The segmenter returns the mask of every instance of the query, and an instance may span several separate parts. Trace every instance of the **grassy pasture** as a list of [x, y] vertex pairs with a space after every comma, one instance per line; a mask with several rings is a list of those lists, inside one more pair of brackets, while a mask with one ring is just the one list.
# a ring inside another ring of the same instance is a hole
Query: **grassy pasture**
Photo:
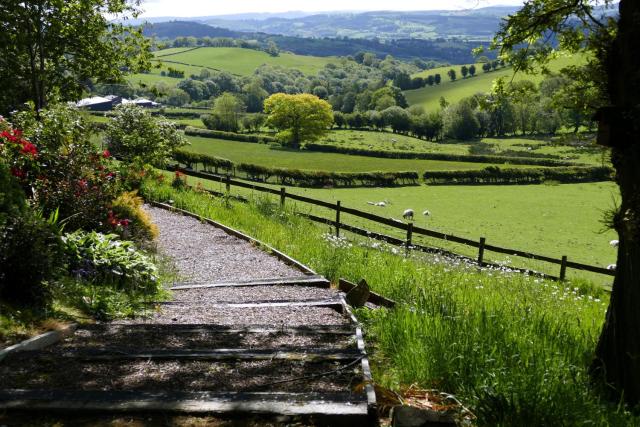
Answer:
[[[277, 167], [341, 172], [396, 171], [415, 170], [422, 173], [428, 170], [466, 170], [481, 169], [490, 165], [482, 163], [408, 159], [392, 159], [305, 151], [291, 150], [267, 145], [224, 140], [218, 139], [187, 136], [188, 141], [192, 144], [187, 149], [194, 152], [226, 158], [235, 162], [250, 163], [272, 167]], [[525, 165], [513, 165], [514, 167], [529, 167]]]
[[[485, 236], [488, 244], [531, 252], [558, 258], [566, 254], [570, 260], [603, 267], [615, 262], [616, 252], [608, 243], [617, 236], [613, 230], [605, 230], [602, 222], [604, 211], [611, 208], [619, 193], [614, 183], [599, 183], [551, 185], [499, 186], [411, 186], [384, 188], [348, 188], [326, 189], [287, 187], [288, 192], [334, 203], [340, 199], [343, 206], [365, 211], [389, 218], [402, 219], [402, 212], [409, 207], [416, 212], [414, 225], [475, 240]], [[555, 275], [559, 273], [559, 266], [485, 251], [485, 259], [502, 262], [507, 266], [525, 267]], [[346, 223], [404, 239], [402, 231], [342, 213], [342, 220]], [[478, 249], [436, 239], [414, 236], [414, 242], [443, 248], [474, 257]], [[568, 277], [587, 279], [603, 285], [611, 285], [611, 277], [568, 269]], [[328, 209], [290, 201], [301, 211], [333, 219], [334, 211]], [[224, 184], [190, 177], [188, 182], [193, 185], [199, 182], [203, 187], [224, 192]], [[256, 196], [262, 193], [232, 186], [232, 193], [247, 196]], [[372, 206], [366, 202], [387, 201], [387, 207]], [[421, 215], [426, 208], [432, 214], [428, 217]]]
[[[134, 74], [128, 77], [131, 83], [155, 84], [162, 81], [172, 86], [176, 85], [181, 79], [160, 75], [161, 71], [167, 71], [171, 67], [185, 72], [185, 78], [192, 74], [198, 75], [202, 69], [207, 67], [237, 75], [251, 75], [255, 69], [264, 64], [296, 69], [313, 76], [327, 64], [337, 59], [332, 57], [319, 57], [298, 55], [287, 53], [282, 53], [277, 57], [273, 57], [264, 52], [250, 49], [203, 47], [193, 50], [178, 48], [162, 50], [154, 52], [157, 59], [153, 61], [160, 68], [153, 68], [149, 74]], [[169, 61], [181, 62], [189, 65], [177, 64]]]
[[638, 419], [619, 407], [603, 401], [589, 383], [587, 369], [603, 319], [609, 297], [601, 290], [584, 285], [572, 287], [529, 277], [497, 271], [479, 271], [459, 265], [428, 262], [428, 257], [416, 256], [406, 257], [389, 251], [327, 238], [326, 229], [294, 216], [261, 198], [248, 205], [186, 191], [174, 191], [169, 186], [147, 183], [142, 192], [151, 199], [174, 200], [176, 206], [216, 220], [245, 232], [298, 259], [332, 280], [342, 277], [355, 281], [364, 277], [374, 290], [404, 304], [393, 310], [360, 310], [355, 314], [365, 323], [374, 377], [377, 384], [397, 389], [402, 385], [415, 384], [419, 387], [453, 394], [477, 416], [476, 425], [637, 425]]
[[[531, 152], [556, 155], [571, 161], [595, 165], [601, 165], [603, 161], [603, 153], [595, 147], [589, 146], [570, 146], [557, 144], [558, 138], [554, 139], [529, 137], [485, 138], [480, 140], [459, 142], [450, 140], [439, 142], [432, 142], [404, 135], [382, 132], [359, 130], [333, 130], [318, 142], [322, 144], [382, 151], [401, 151], [441, 153], [467, 155], [471, 147], [490, 144], [495, 151], [495, 155], [500, 155], [507, 150], [520, 152], [525, 155]], [[604, 161], [608, 162], [606, 155]]]
[[[404, 91], [405, 97], [410, 105], [422, 105], [429, 111], [438, 110], [440, 97], [444, 97], [450, 104], [479, 92], [488, 92], [491, 88], [494, 80], [501, 77], [511, 78], [515, 81], [520, 80], [529, 80], [538, 83], [545, 77], [541, 74], [525, 74], [521, 72], [514, 75], [513, 69], [509, 67], [502, 68], [486, 73], [482, 70], [482, 64], [476, 64], [476, 76], [463, 79], [460, 73], [460, 65], [441, 67], [424, 71], [415, 75], [423, 77], [440, 73], [443, 81], [440, 85], [429, 86], [419, 89]], [[579, 63], [580, 58], [576, 57], [563, 56], [553, 60], [549, 66], [550, 70], [556, 72], [565, 67]], [[458, 76], [458, 80], [451, 82], [446, 73], [451, 67], [455, 70]]]

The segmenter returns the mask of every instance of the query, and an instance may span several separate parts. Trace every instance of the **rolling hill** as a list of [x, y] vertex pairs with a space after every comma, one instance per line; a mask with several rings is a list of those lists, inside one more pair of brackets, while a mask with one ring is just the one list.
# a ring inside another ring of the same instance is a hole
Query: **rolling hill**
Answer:
[[[450, 103], [457, 102], [464, 98], [479, 92], [489, 92], [494, 80], [500, 77], [505, 77], [520, 80], [526, 79], [538, 82], [544, 78], [542, 74], [530, 75], [518, 72], [515, 76], [511, 67], [502, 68], [486, 73], [482, 71], [482, 64], [476, 64], [477, 71], [475, 76], [462, 79], [460, 75], [460, 66], [446, 66], [424, 71], [413, 76], [424, 77], [438, 73], [442, 76], [442, 84], [435, 86], [429, 86], [419, 89], [404, 91], [405, 97], [410, 105], [423, 105], [429, 112], [439, 108], [439, 101], [442, 96]], [[558, 71], [567, 66], [576, 64], [581, 60], [577, 57], [566, 57], [556, 58], [549, 66], [551, 71]], [[453, 67], [459, 77], [456, 81], [451, 82], [446, 72]]]

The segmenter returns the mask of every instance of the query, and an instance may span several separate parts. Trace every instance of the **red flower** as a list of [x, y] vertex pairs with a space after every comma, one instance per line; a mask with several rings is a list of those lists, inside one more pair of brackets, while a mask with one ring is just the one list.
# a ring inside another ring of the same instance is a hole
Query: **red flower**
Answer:
[[21, 153], [31, 155], [31, 156], [36, 157], [38, 153], [37, 149], [35, 145], [25, 140], [22, 140], [21, 143], [22, 144]]
[[122, 227], [126, 227], [129, 226], [130, 222], [130, 220], [128, 219], [124, 219], [120, 221], [119, 220], [119, 225], [124, 226]]
[[111, 152], [110, 154], [109, 150], [104, 150], [102, 154], [102, 157], [106, 159], [110, 158], [111, 156]]
[[18, 168], [14, 167], [12, 167], [10, 171], [11, 174], [16, 177], [21, 178], [25, 178], [26, 174], [24, 171]]

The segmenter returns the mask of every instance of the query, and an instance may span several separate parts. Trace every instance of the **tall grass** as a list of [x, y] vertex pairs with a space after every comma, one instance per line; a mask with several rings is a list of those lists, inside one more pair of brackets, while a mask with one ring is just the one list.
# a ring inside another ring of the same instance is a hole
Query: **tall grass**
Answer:
[[640, 421], [622, 409], [601, 400], [589, 381], [587, 369], [594, 350], [608, 300], [603, 290], [587, 283], [556, 283], [521, 275], [486, 269], [482, 271], [454, 262], [437, 263], [420, 255], [405, 256], [403, 251], [377, 246], [365, 240], [349, 241], [328, 236], [328, 228], [309, 223], [263, 198], [244, 204], [191, 191], [177, 191], [166, 185], [147, 182], [142, 191], [147, 198], [155, 200], [173, 200], [175, 206], [209, 217], [250, 234], [298, 259], [332, 280], [342, 277], [353, 280], [365, 278], [374, 290], [401, 303], [395, 310], [358, 311], [359, 318], [365, 323], [368, 343], [373, 345], [372, 363], [376, 382], [393, 388], [414, 383], [454, 394], [476, 413], [478, 425], [637, 425]]

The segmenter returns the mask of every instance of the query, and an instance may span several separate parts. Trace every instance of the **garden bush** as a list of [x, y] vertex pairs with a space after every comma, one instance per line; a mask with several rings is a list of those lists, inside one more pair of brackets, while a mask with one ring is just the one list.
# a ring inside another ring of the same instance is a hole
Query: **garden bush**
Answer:
[[46, 220], [41, 214], [29, 210], [25, 210], [19, 214], [8, 217], [4, 225], [0, 227], [0, 300], [4, 301], [13, 305], [39, 309], [48, 307], [51, 297], [51, 281], [57, 279], [62, 274], [64, 267], [64, 254], [55, 215]]
[[144, 163], [155, 164], [164, 164], [176, 149], [187, 143], [177, 130], [174, 123], [166, 120], [162, 117], [155, 118], [147, 111], [140, 107], [128, 104], [123, 104], [116, 107], [114, 116], [107, 126], [105, 133], [105, 141], [110, 151], [115, 155], [131, 161], [138, 160]]
[[69, 270], [73, 276], [80, 280], [102, 286], [111, 285], [122, 291], [130, 293], [152, 293], [157, 291], [159, 286], [157, 268], [149, 258], [137, 249], [133, 242], [120, 240], [116, 234], [105, 234], [93, 231], [87, 232], [81, 230], [63, 235], [64, 249], [69, 261]]

